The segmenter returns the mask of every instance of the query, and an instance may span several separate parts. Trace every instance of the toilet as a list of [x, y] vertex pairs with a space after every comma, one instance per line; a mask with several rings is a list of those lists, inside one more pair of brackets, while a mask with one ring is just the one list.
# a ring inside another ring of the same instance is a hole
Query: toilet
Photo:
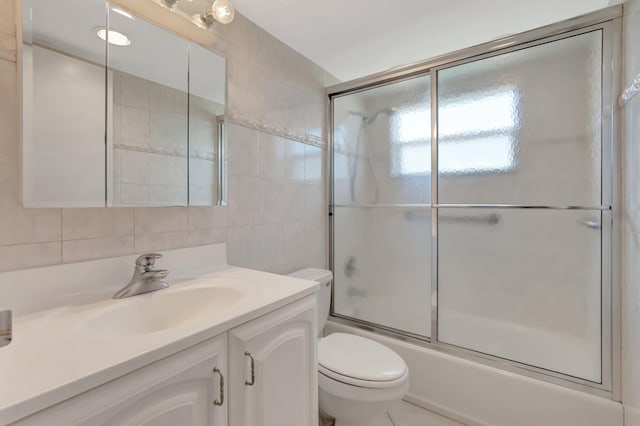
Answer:
[[318, 361], [319, 405], [322, 413], [335, 419], [335, 426], [390, 426], [387, 411], [392, 405], [403, 398], [409, 387], [409, 373], [407, 365], [399, 355], [385, 346], [368, 338], [346, 333], [335, 333], [325, 337], [320, 336], [329, 316], [332, 275], [331, 271], [311, 268], [295, 272], [289, 276], [318, 282], [321, 286], [318, 296]]

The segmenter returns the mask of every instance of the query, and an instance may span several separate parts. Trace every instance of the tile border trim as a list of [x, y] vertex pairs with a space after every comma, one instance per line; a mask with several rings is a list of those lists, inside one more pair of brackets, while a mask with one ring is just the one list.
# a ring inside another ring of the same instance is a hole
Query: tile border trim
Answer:
[[[114, 143], [113, 146], [114, 149], [142, 152], [146, 153], [183, 158], [187, 157], [186, 153], [178, 149], [174, 150], [170, 150], [159, 147], [144, 147], [132, 145]], [[216, 153], [211, 153], [196, 151], [191, 151], [189, 157], [191, 159], [195, 159], [212, 161], [216, 161]]]
[[325, 149], [326, 147], [325, 141], [320, 137], [305, 132], [303, 133], [286, 128], [280, 128], [264, 122], [264, 121], [252, 118], [248, 116], [228, 110], [225, 114], [225, 119], [234, 124], [238, 125], [291, 140]]

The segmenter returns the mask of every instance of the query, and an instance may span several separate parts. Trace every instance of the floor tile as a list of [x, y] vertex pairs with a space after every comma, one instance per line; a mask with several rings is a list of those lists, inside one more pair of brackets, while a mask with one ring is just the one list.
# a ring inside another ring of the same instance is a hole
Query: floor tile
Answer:
[[[388, 414], [387, 419], [383, 420], [383, 424], [371, 425], [372, 426], [465, 426], [465, 425], [427, 410], [405, 401], [402, 401], [390, 410]], [[333, 426], [333, 421], [328, 419], [320, 419], [319, 426]]]

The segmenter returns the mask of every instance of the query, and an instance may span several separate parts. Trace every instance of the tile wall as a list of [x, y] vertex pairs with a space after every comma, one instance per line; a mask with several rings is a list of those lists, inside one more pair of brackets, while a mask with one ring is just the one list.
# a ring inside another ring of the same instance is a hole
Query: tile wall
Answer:
[[228, 252], [230, 263], [246, 265], [253, 268], [284, 273], [310, 266], [323, 267], [326, 241], [323, 174], [322, 167], [324, 152], [322, 148], [231, 123], [227, 129], [228, 140], [233, 142], [234, 148], [230, 149], [228, 190], [229, 194]]
[[[324, 217], [323, 162], [325, 147], [322, 132], [324, 117], [323, 89], [326, 81], [335, 81], [319, 67], [301, 56], [240, 15], [227, 29], [227, 42], [215, 41], [214, 48], [227, 51], [228, 68], [229, 178], [229, 207], [92, 208], [88, 209], [23, 209], [20, 201], [18, 83], [16, 59], [15, 0], [0, 0], [0, 195], [0, 271], [123, 255], [229, 241], [229, 263], [278, 272], [288, 272], [301, 267], [324, 266]], [[121, 4], [139, 12], [146, 10], [159, 16], [165, 12], [154, 10], [149, 1], [119, 0]], [[171, 18], [180, 32], [198, 31]], [[201, 39], [203, 35], [194, 33], [194, 39]]]
[[323, 133], [324, 119], [324, 85], [331, 82], [331, 76], [302, 56], [292, 53], [291, 49], [241, 16], [227, 29], [229, 60], [228, 66], [228, 123], [227, 131], [229, 171], [228, 191], [229, 211], [228, 246], [230, 263], [283, 273], [310, 266], [325, 267], [326, 231], [326, 206], [324, 186], [326, 147]]
[[[114, 206], [178, 206], [187, 204], [187, 174], [192, 173], [190, 197], [194, 205], [210, 205], [216, 203], [217, 179], [215, 163], [217, 159], [217, 116], [225, 114], [223, 105], [123, 72], [113, 71], [113, 186], [110, 192]], [[187, 158], [188, 138], [190, 146], [190, 159]], [[186, 126], [190, 126], [188, 136]]]
[[113, 192], [113, 206], [187, 205], [187, 152], [188, 94], [178, 90], [119, 71], [113, 71]]

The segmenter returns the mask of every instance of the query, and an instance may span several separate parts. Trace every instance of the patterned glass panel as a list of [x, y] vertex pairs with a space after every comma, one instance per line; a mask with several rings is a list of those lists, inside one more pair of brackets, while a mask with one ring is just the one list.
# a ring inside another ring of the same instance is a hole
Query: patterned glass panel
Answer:
[[601, 380], [601, 212], [584, 210], [440, 208], [438, 218], [438, 338], [443, 342], [597, 382]]
[[430, 146], [431, 142], [430, 77], [426, 76], [339, 97], [334, 99], [334, 218], [334, 313], [421, 336], [430, 336], [431, 211], [429, 207], [406, 207], [406, 204], [431, 204]]
[[488, 204], [564, 205], [599, 206], [601, 202], [601, 124], [602, 34], [599, 30], [585, 34], [449, 68], [438, 73], [439, 176], [439, 203]]
[[334, 212], [334, 263], [335, 267], [334, 294], [334, 313], [422, 336], [430, 335], [431, 213], [430, 208], [407, 208], [377, 207], [371, 208], [337, 207]]
[[430, 77], [425, 76], [363, 91], [334, 99], [334, 147], [335, 203], [339, 205], [360, 204], [430, 204], [430, 152], [431, 138]]

